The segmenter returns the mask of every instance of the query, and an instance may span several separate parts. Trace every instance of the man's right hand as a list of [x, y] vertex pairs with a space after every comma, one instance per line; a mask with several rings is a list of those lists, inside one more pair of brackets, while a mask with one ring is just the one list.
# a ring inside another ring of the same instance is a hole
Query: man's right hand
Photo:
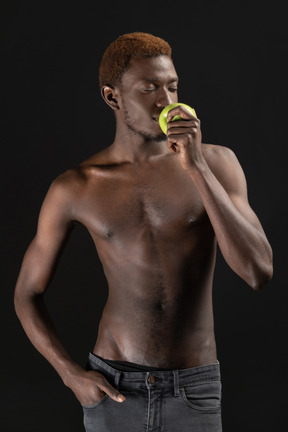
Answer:
[[117, 402], [124, 402], [125, 398], [118, 390], [111, 386], [104, 376], [100, 373], [95, 371], [87, 371], [83, 370], [75, 376], [72, 378], [74, 379], [70, 379], [67, 385], [74, 393], [79, 402], [83, 405], [92, 405], [101, 401], [106, 394], [112, 399]]

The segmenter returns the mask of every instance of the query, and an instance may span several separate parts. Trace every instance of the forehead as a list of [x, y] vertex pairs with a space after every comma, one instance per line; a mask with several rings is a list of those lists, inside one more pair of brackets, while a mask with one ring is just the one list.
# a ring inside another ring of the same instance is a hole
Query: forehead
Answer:
[[175, 68], [171, 59], [167, 56], [162, 55], [155, 57], [134, 57], [130, 60], [128, 69], [124, 73], [122, 77], [122, 85], [137, 81], [157, 81], [168, 80], [172, 81], [178, 78]]

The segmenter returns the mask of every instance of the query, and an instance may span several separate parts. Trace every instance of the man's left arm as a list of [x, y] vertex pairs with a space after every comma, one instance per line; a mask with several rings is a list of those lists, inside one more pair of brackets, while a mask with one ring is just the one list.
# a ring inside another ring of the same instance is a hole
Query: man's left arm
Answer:
[[228, 265], [256, 291], [271, 279], [273, 273], [272, 258], [272, 250], [259, 220], [249, 204], [247, 194], [246, 180], [242, 169], [234, 153], [228, 148], [216, 146], [207, 146], [207, 150], [203, 150], [201, 139], [200, 121], [182, 108], [178, 107], [168, 113], [168, 122], [177, 113], [186, 119], [168, 123], [168, 141], [172, 150], [179, 152], [179, 156], [183, 169], [187, 170], [197, 188], [207, 213], [215, 232], [219, 247]]

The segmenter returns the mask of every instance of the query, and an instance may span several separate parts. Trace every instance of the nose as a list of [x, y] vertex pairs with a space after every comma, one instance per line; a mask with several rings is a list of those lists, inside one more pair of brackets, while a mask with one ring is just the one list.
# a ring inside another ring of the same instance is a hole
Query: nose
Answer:
[[155, 103], [157, 107], [162, 109], [168, 105], [172, 103], [173, 103], [172, 96], [170, 92], [164, 89], [159, 90], [159, 94], [158, 92], [157, 98]]

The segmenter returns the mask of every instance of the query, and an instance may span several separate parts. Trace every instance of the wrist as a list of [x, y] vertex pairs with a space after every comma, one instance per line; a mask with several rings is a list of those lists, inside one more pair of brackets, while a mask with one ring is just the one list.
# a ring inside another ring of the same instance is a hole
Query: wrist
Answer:
[[205, 159], [202, 154], [198, 157], [193, 159], [194, 160], [190, 163], [188, 168], [187, 169], [187, 170], [191, 177], [193, 177], [199, 175], [204, 175], [207, 170], [208, 169], [209, 169], [208, 165]]
[[58, 363], [58, 364], [56, 369], [62, 380], [65, 386], [70, 387], [77, 376], [79, 377], [80, 374], [84, 372], [84, 369], [78, 364], [70, 359], [68, 360], [64, 360]]

